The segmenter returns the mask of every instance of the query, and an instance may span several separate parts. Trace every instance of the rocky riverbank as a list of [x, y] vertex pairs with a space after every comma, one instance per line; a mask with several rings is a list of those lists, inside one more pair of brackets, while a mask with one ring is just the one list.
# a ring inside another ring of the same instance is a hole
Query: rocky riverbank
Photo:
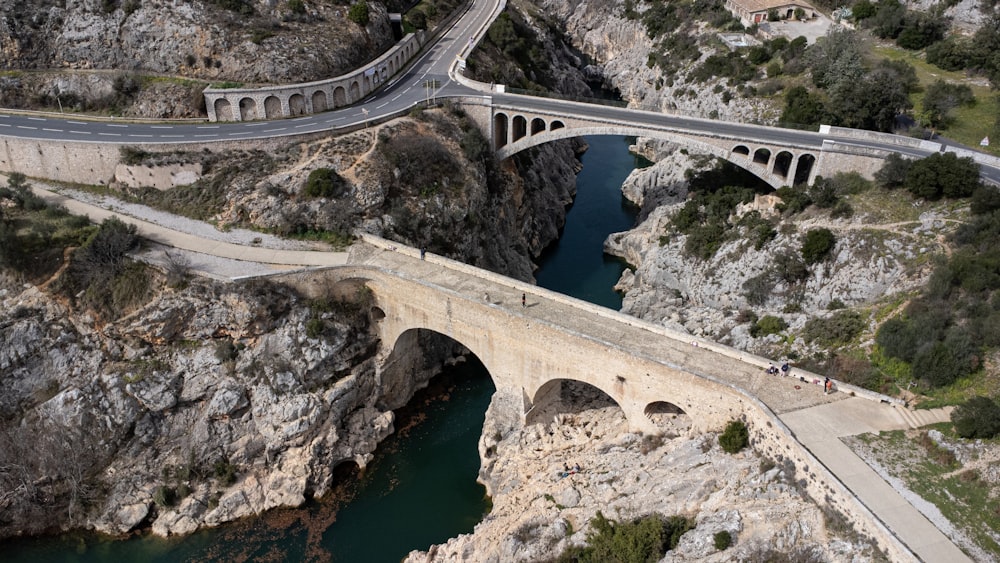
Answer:
[[[590, 396], [586, 389], [567, 390], [551, 422], [519, 428], [501, 415], [502, 395], [495, 396], [488, 414], [481, 447], [484, 463], [480, 478], [492, 496], [493, 509], [473, 533], [455, 538], [426, 552], [411, 552], [407, 562], [470, 560], [487, 562], [552, 560], [569, 546], [586, 544], [590, 521], [599, 511], [608, 518], [627, 521], [652, 513], [690, 517], [697, 526], [683, 535], [677, 548], [667, 553], [665, 561], [761, 561], [785, 552], [794, 561], [865, 561], [879, 558], [869, 545], [831, 519], [799, 490], [794, 473], [747, 450], [735, 455], [725, 454], [718, 445], [716, 433], [690, 435], [686, 415], [659, 414], [656, 422], [664, 429], [664, 436], [645, 436], [629, 433], [621, 410], [607, 399]], [[714, 534], [729, 531], [734, 547], [721, 551], [714, 546]]]

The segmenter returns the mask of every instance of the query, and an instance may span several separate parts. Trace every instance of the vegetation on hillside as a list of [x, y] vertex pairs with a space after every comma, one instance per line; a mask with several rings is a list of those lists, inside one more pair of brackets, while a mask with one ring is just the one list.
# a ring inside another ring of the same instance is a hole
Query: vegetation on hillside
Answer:
[[590, 522], [591, 528], [588, 533], [586, 546], [572, 546], [553, 561], [559, 563], [643, 563], [660, 560], [667, 552], [677, 546], [682, 535], [696, 526], [691, 519], [680, 516], [665, 517], [658, 514], [651, 514], [629, 522], [619, 522], [607, 519], [599, 510], [597, 514]]

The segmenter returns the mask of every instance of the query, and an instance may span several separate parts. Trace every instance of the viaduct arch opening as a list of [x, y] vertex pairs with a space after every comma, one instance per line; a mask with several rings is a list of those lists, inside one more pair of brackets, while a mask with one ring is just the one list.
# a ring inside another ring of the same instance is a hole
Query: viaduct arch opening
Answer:
[[560, 378], [548, 381], [539, 387], [531, 399], [531, 408], [525, 416], [525, 425], [552, 423], [561, 414], [572, 415], [591, 410], [610, 409], [616, 423], [626, 424], [624, 411], [611, 395], [598, 387], [580, 380]]

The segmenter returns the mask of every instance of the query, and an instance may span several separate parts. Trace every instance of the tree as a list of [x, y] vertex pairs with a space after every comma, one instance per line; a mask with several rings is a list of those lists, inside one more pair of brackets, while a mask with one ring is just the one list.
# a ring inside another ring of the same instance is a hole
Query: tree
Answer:
[[834, 124], [847, 127], [887, 132], [892, 131], [897, 116], [912, 107], [906, 88], [892, 69], [877, 66], [873, 71], [858, 79], [846, 80], [839, 80], [829, 88], [830, 102], [827, 106]]
[[826, 258], [832, 250], [836, 243], [836, 239], [834, 235], [829, 229], [823, 228], [809, 230], [805, 235], [801, 249], [801, 254], [804, 261], [808, 266], [819, 262]]
[[917, 197], [933, 200], [943, 197], [954, 198], [967, 197], [971, 196], [979, 184], [980, 171], [978, 165], [969, 157], [958, 158], [954, 153], [936, 153], [914, 162], [907, 173], [906, 184], [909, 190]]
[[906, 49], [917, 50], [922, 49], [943, 38], [948, 26], [947, 20], [939, 15], [913, 11], [908, 11], [904, 19], [904, 25], [896, 40], [897, 45]]
[[878, 8], [868, 0], [859, 0], [852, 5], [852, 17], [857, 22], [861, 22], [866, 19], [870, 18], [875, 15]]
[[804, 86], [795, 86], [785, 93], [785, 107], [780, 119], [781, 124], [794, 124], [814, 126], [821, 123], [825, 114], [824, 106], [820, 96], [810, 93]]
[[949, 83], [939, 79], [927, 87], [922, 106], [928, 118], [930, 127], [941, 128], [946, 127], [952, 120], [951, 111], [957, 107], [971, 105], [976, 101], [971, 89], [968, 85]]
[[951, 420], [954, 425], [956, 433], [963, 438], [972, 439], [990, 439], [1000, 433], [1000, 406], [993, 399], [983, 396], [976, 396], [955, 408], [951, 414]]
[[874, 175], [877, 185], [885, 189], [896, 189], [904, 186], [906, 182], [906, 178], [913, 163], [913, 161], [894, 152], [889, 154], [883, 165]]

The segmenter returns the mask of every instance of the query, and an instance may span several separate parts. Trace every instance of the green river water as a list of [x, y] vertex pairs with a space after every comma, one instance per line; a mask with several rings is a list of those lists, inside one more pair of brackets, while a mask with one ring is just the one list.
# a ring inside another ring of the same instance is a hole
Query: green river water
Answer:
[[[144, 535], [122, 540], [111, 540], [84, 533], [3, 542], [0, 546], [0, 561], [15, 563], [71, 562], [276, 561], [397, 562], [413, 549], [424, 550], [451, 537], [470, 532], [490, 509], [484, 490], [476, 481], [479, 465], [477, 445], [487, 407], [494, 388], [487, 372], [474, 358], [439, 375], [397, 415], [396, 433], [379, 446], [374, 459], [362, 475], [350, 468], [338, 472], [335, 490], [323, 500], [299, 509], [273, 511], [265, 515], [177, 539], [161, 539]], [[578, 194], [559, 242], [545, 252], [537, 275], [538, 285], [618, 310], [622, 299], [611, 289], [625, 265], [603, 254], [601, 245], [608, 234], [632, 227], [636, 210], [624, 204], [619, 187], [632, 169], [646, 164], [627, 152], [628, 141], [621, 137], [587, 137], [590, 148], [583, 156], [583, 168], [577, 179]]]

